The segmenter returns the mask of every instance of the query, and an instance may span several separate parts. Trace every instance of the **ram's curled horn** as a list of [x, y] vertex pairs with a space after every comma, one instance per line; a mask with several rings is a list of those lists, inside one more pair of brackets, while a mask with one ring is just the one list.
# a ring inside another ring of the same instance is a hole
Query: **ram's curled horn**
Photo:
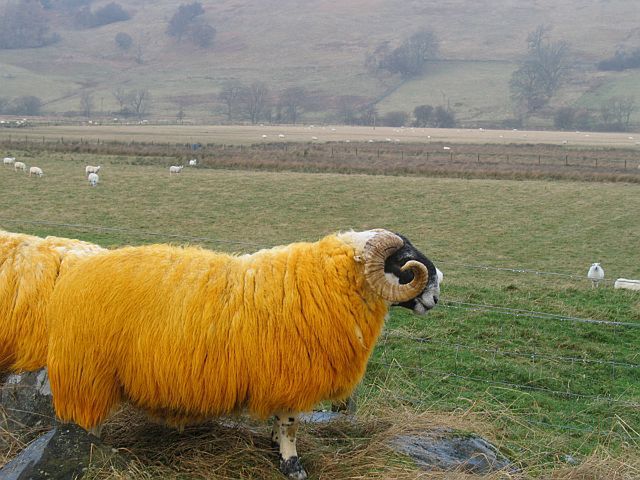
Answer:
[[399, 236], [385, 230], [381, 231], [368, 241], [365, 246], [364, 256], [365, 264], [364, 269], [365, 277], [370, 287], [384, 299], [393, 302], [403, 302], [416, 297], [423, 291], [428, 281], [428, 271], [425, 265], [415, 260], [410, 260], [402, 267], [402, 271], [411, 270], [414, 276], [412, 281], [403, 285], [391, 283], [385, 275], [384, 267], [386, 259], [403, 246], [404, 242]]

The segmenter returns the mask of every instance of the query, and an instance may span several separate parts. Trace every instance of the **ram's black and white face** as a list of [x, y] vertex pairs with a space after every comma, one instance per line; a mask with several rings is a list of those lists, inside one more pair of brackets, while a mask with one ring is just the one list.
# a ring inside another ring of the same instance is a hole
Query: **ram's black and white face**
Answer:
[[408, 260], [416, 260], [425, 265], [429, 274], [429, 280], [424, 290], [416, 297], [407, 301], [394, 304], [400, 306], [413, 310], [413, 312], [420, 315], [424, 314], [438, 303], [440, 292], [440, 285], [442, 274], [428, 258], [413, 246], [409, 240], [402, 235], [396, 233], [404, 242], [404, 246], [386, 259], [385, 264], [385, 274], [390, 281], [405, 284], [409, 283], [413, 278], [413, 273], [409, 270], [404, 272], [400, 270]]

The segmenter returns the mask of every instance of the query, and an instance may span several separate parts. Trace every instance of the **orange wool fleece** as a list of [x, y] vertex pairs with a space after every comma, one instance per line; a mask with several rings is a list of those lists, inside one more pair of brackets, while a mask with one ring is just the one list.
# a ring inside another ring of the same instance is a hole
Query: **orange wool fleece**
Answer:
[[128, 247], [103, 253], [77, 265], [55, 288], [49, 308], [51, 336], [48, 365], [56, 413], [64, 421], [72, 420], [87, 429], [101, 424], [117, 404], [124, 399], [175, 425], [245, 410], [261, 419], [279, 411], [308, 411], [321, 400], [345, 398], [360, 381], [388, 310], [388, 304], [370, 290], [363, 275], [363, 265], [354, 259], [354, 248], [333, 235], [314, 243], [299, 243], [242, 256], [232, 256], [192, 247], [183, 248], [164, 245]]
[[45, 319], [45, 311], [56, 282], [80, 257], [101, 251], [100, 247], [83, 241], [54, 237], [41, 238], [34, 236], [0, 231], [0, 373], [4, 371], [22, 371], [35, 370], [45, 366], [47, 351], [47, 327]]

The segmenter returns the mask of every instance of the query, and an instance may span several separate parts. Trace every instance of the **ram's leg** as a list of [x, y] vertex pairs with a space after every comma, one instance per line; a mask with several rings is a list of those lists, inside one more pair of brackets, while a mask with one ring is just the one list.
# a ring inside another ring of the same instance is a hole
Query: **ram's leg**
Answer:
[[303, 480], [307, 478], [307, 474], [301, 464], [297, 454], [296, 445], [296, 433], [298, 428], [299, 422], [297, 413], [280, 412], [276, 415], [274, 426], [272, 433], [272, 442], [279, 445], [280, 471], [291, 479], [299, 480]]

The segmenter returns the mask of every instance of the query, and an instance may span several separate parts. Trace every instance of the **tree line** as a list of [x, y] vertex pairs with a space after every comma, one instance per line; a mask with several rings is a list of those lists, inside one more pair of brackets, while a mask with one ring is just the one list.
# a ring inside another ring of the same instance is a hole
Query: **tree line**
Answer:
[[[51, 31], [50, 21], [55, 16], [71, 19], [76, 28], [89, 29], [126, 21], [132, 18], [132, 14], [118, 3], [114, 1], [92, 9], [93, 0], [11, 0], [0, 8], [0, 49], [42, 48], [57, 42], [61, 39], [60, 34]], [[186, 40], [199, 47], [207, 48], [212, 46], [217, 30], [203, 19], [204, 9], [199, 1], [188, 4], [181, 4], [167, 22], [166, 35], [180, 43]], [[131, 36], [124, 31], [120, 37], [115, 40], [119, 48], [127, 50], [127, 42], [122, 35]]]

